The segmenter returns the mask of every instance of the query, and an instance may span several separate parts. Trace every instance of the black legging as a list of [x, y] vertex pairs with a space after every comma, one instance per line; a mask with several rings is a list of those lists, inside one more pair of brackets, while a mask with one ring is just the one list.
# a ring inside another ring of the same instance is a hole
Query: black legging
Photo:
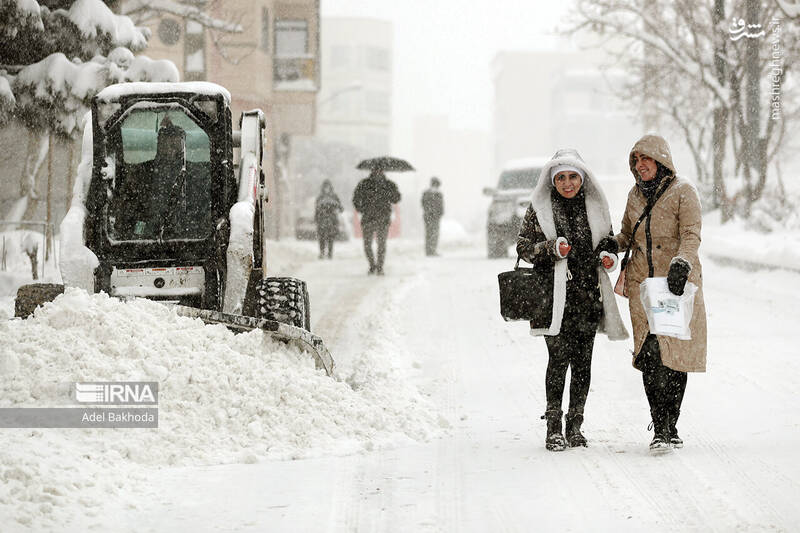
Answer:
[[545, 380], [547, 404], [547, 410], [561, 410], [562, 401], [565, 384], [567, 368], [571, 368], [571, 374], [569, 408], [573, 412], [582, 413], [585, 405], [590, 385], [591, 375], [591, 363], [595, 331], [580, 331], [564, 332], [554, 336], [545, 336], [549, 357]]
[[318, 230], [318, 236], [320, 251], [320, 257], [325, 257], [332, 258], [333, 245], [335, 237], [335, 233], [328, 231]]
[[644, 387], [651, 410], [661, 407], [669, 410], [677, 415], [681, 406], [687, 383], [687, 373], [670, 369], [662, 364], [657, 338], [654, 334], [649, 334], [642, 346], [642, 363], [641, 367]]

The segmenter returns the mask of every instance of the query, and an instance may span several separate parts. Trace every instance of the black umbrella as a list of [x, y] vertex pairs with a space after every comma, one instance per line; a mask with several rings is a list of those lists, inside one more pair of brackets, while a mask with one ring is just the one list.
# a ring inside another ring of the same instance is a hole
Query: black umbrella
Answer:
[[372, 170], [376, 169], [386, 171], [396, 171], [400, 172], [405, 171], [411, 171], [416, 170], [406, 160], [388, 156], [382, 156], [361, 161], [356, 168], [360, 170]]

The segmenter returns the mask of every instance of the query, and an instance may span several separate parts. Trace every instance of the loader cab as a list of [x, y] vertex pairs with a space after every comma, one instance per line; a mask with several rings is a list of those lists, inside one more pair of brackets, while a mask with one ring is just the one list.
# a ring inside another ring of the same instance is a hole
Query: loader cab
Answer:
[[111, 279], [119, 272], [140, 269], [193, 267], [205, 279], [196, 281], [196, 287], [174, 291], [184, 300], [191, 296], [194, 301], [180, 302], [207, 308], [217, 308], [223, 289], [229, 211], [236, 199], [237, 187], [233, 171], [233, 148], [229, 97], [204, 87], [200, 90], [170, 91], [170, 84], [127, 84], [129, 88], [111, 92], [103, 91], [92, 101], [93, 151], [92, 177], [87, 198], [86, 244], [101, 261], [95, 277], [95, 287], [113, 294], [120, 281]]

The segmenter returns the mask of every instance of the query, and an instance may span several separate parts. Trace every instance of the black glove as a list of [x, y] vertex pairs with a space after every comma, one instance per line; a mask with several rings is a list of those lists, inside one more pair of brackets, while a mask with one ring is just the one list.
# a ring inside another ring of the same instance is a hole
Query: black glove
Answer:
[[595, 250], [595, 255], [599, 256], [600, 252], [604, 251], [611, 254], [619, 254], [619, 248], [618, 244], [616, 240], [610, 237], [605, 237], [600, 240]]
[[671, 263], [667, 278], [668, 285], [670, 292], [679, 296], [683, 294], [685, 285], [686, 284], [691, 267], [687, 261], [681, 258], [675, 258]]

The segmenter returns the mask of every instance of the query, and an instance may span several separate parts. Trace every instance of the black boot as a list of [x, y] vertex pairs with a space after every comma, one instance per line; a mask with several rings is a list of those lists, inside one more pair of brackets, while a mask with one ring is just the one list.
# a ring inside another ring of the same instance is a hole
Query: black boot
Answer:
[[552, 409], [546, 411], [542, 418], [547, 420], [547, 434], [545, 444], [547, 450], [554, 451], [563, 451], [566, 447], [566, 443], [562, 431], [562, 411], [559, 409]]
[[682, 439], [679, 436], [676, 427], [677, 421], [680, 414], [680, 410], [676, 406], [671, 406], [669, 414], [669, 439], [670, 445], [674, 448], [682, 448], [684, 444]]
[[669, 450], [670, 446], [669, 441], [669, 420], [667, 411], [663, 406], [658, 406], [651, 409], [652, 423], [654, 430], [654, 436], [649, 446], [651, 451], [664, 451]]
[[566, 438], [567, 444], [571, 447], [578, 447], [580, 446], [587, 447], [587, 440], [581, 432], [580, 430], [584, 417], [582, 412], [579, 412], [570, 410], [565, 418], [566, 426]]

